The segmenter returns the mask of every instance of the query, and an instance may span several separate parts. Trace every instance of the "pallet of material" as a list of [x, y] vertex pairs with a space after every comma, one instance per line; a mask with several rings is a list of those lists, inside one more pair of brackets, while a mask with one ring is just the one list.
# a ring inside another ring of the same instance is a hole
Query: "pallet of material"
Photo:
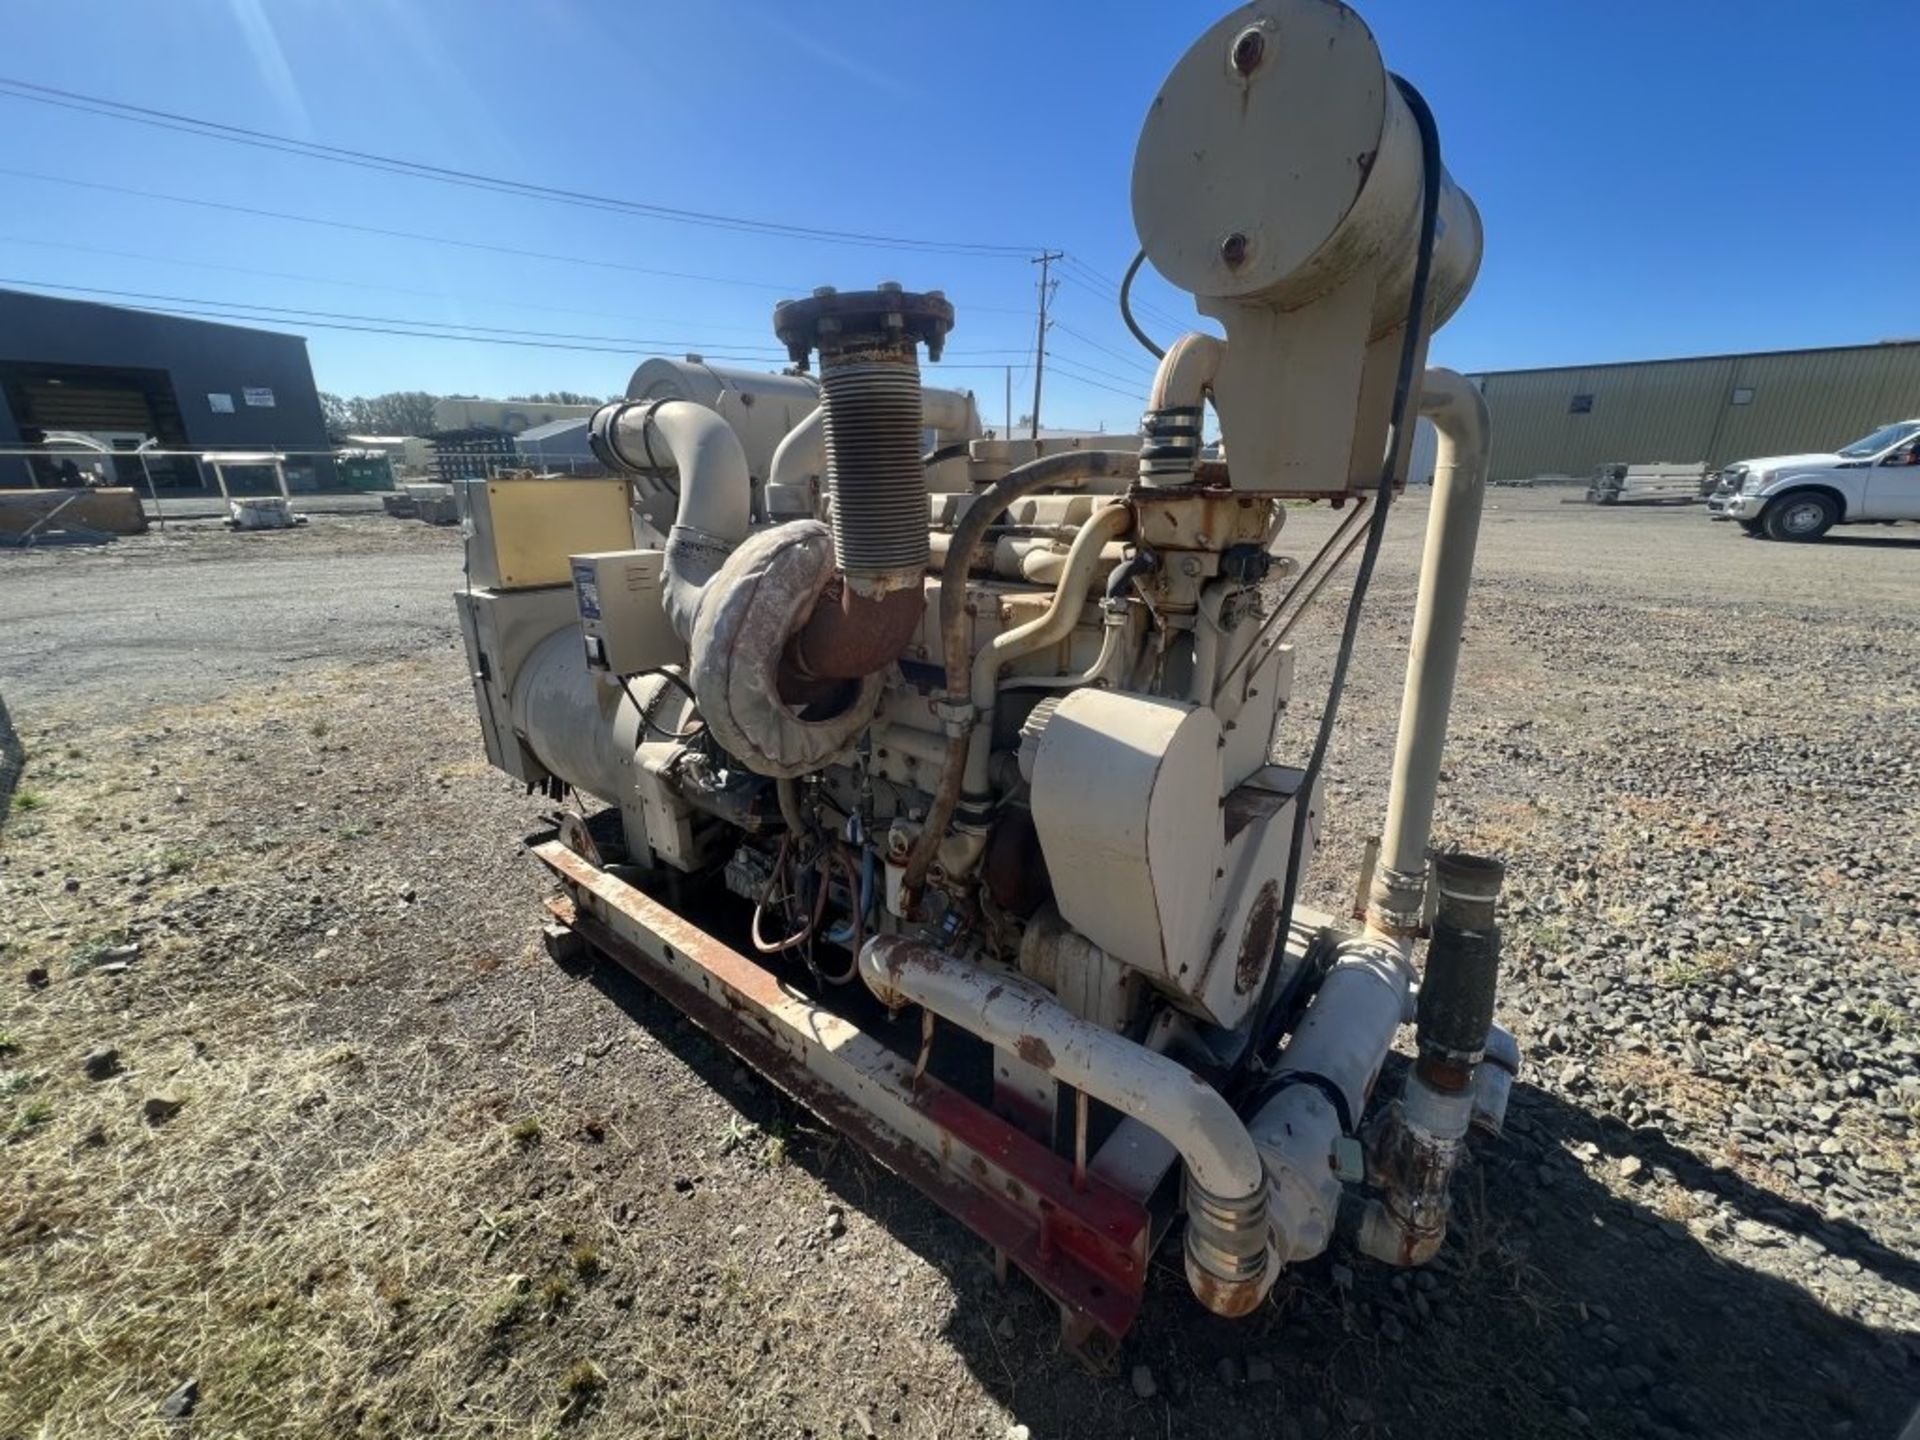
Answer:
[[1588, 486], [1585, 496], [1588, 502], [1602, 505], [1695, 503], [1705, 497], [1708, 468], [1704, 462], [1685, 464], [1658, 462], [1640, 465], [1609, 463], [1598, 468]]
[[137, 492], [124, 486], [80, 489], [48, 489], [0, 492], [0, 535], [7, 543], [19, 545], [45, 543], [62, 533], [69, 542], [87, 536], [99, 538], [144, 533], [149, 525]]

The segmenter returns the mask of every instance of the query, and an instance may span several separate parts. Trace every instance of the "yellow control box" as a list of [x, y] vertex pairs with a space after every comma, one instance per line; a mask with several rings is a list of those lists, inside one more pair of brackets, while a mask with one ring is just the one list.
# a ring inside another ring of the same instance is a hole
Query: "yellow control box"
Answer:
[[627, 550], [634, 540], [627, 481], [623, 478], [498, 477], [465, 481], [459, 489], [467, 528], [467, 577], [473, 586], [499, 591], [568, 585], [572, 583], [571, 557], [577, 554]]

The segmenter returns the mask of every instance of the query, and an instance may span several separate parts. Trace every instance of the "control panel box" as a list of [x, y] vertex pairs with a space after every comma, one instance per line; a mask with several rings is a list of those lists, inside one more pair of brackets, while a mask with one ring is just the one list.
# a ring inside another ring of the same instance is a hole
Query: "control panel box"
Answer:
[[467, 574], [471, 585], [499, 592], [568, 584], [570, 556], [599, 547], [634, 543], [627, 482], [620, 478], [535, 476], [507, 476], [463, 481], [457, 488], [461, 515], [467, 529]]
[[573, 555], [570, 564], [588, 668], [624, 677], [685, 660], [685, 647], [673, 629], [663, 606], [664, 551], [642, 549]]

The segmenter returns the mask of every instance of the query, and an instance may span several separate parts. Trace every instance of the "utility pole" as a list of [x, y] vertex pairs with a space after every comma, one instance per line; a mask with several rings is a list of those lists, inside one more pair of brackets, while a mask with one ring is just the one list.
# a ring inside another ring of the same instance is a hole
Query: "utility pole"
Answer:
[[1004, 394], [1005, 426], [1003, 432], [1004, 438], [1010, 439], [1013, 426], [1012, 395], [1012, 381], [1013, 367], [1008, 365], [1004, 367]]
[[1037, 441], [1040, 424], [1040, 414], [1048, 322], [1047, 318], [1052, 288], [1050, 277], [1051, 263], [1064, 257], [1062, 251], [1045, 251], [1030, 262], [1041, 266], [1035, 363], [1034, 393], [1029, 438]]

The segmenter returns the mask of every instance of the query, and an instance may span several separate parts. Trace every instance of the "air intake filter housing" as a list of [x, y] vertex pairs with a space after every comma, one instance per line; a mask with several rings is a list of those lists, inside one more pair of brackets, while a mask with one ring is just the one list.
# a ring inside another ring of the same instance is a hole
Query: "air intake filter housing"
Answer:
[[923, 423], [918, 346], [924, 342], [930, 359], [938, 359], [955, 313], [941, 292], [909, 293], [892, 283], [871, 291], [842, 293], [829, 288], [776, 307], [773, 327], [795, 363], [805, 369], [812, 351], [818, 350], [835, 560], [854, 594], [873, 597], [921, 585], [929, 557], [929, 505], [921, 454]]

